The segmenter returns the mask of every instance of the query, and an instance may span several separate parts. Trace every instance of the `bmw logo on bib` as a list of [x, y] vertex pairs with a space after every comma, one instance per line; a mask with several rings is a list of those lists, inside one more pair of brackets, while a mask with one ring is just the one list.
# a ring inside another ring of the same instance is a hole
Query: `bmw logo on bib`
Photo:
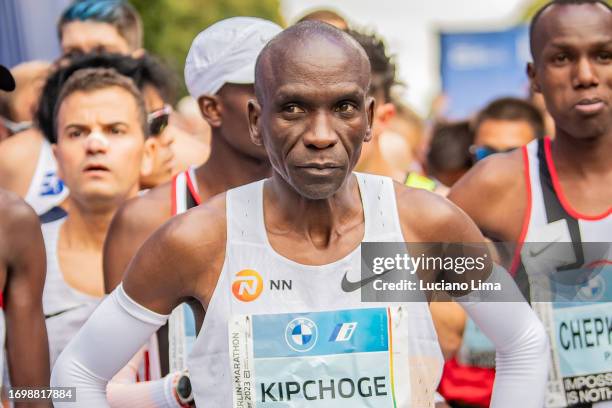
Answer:
[[293, 320], [287, 325], [285, 333], [285, 339], [288, 346], [293, 350], [297, 352], [306, 352], [312, 349], [316, 344], [318, 336], [318, 330], [316, 325], [312, 320], [302, 317]]

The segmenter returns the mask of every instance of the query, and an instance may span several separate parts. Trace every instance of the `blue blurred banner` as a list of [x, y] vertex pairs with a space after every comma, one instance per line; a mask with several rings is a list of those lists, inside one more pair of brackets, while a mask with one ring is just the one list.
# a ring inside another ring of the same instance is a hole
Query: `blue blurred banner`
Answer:
[[530, 59], [527, 26], [519, 26], [504, 31], [482, 32], [440, 32], [441, 74], [443, 91], [448, 99], [447, 109], [443, 115], [451, 119], [463, 119], [474, 113], [495, 98], [502, 96], [514, 96], [523, 97], [528, 94], [528, 79], [526, 73], [526, 64]]
[[25, 61], [36, 60], [44, 60], [51, 61], [59, 57], [59, 44], [57, 36], [56, 25], [62, 11], [69, 4], [71, 0], [0, 0], [0, 64], [11, 67]]

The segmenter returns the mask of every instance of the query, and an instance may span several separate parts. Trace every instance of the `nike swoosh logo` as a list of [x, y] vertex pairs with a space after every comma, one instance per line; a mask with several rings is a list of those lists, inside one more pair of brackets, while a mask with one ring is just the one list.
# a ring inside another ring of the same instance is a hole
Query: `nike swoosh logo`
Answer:
[[560, 240], [560, 236], [555, 239], [539, 247], [535, 248], [534, 247], [535, 244], [531, 243], [526, 243], [526, 245], [529, 245], [529, 253], [531, 257], [536, 257]]
[[70, 311], [86, 306], [85, 304], [80, 304], [82, 305], [79, 305], [62, 310], [52, 313], [44, 315], [45, 319], [56, 317]]
[[386, 274], [396, 269], [392, 268], [384, 271], [383, 272], [361, 280], [353, 282], [348, 280], [347, 277], [348, 272], [344, 274], [341, 284], [341, 289], [345, 292], [350, 293], [375, 280], [380, 278]]

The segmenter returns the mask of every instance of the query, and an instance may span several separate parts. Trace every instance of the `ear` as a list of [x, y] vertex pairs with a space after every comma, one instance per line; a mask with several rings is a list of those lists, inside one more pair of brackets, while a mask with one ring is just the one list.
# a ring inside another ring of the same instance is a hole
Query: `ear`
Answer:
[[140, 175], [141, 178], [150, 176], [153, 173], [155, 160], [159, 146], [156, 137], [150, 137], [146, 139], [144, 146], [142, 160], [141, 162]]
[[204, 118], [209, 124], [213, 128], [221, 126], [222, 122], [222, 105], [218, 97], [209, 95], [203, 95], [198, 99], [198, 103], [201, 113]]
[[376, 107], [375, 99], [372, 97], [368, 97], [366, 100], [366, 110], [368, 123], [367, 124], [366, 134], [364, 138], [364, 142], [369, 142], [372, 138], [372, 130], [374, 119], [374, 115]]
[[60, 155], [58, 151], [57, 143], [53, 143], [51, 146], [53, 155], [57, 164], [57, 175], [60, 179], [64, 180], [64, 177], [62, 169], [62, 162], [60, 159]]
[[376, 119], [381, 125], [386, 127], [389, 123], [393, 117], [395, 117], [396, 113], [396, 109], [393, 103], [388, 102], [381, 105], [375, 110], [376, 115]]
[[526, 69], [527, 75], [530, 81], [530, 85], [532, 92], [537, 93], [541, 93], [541, 89], [536, 79], [536, 71], [534, 66], [532, 62], [529, 62], [526, 67]]
[[260, 126], [261, 108], [256, 100], [252, 99], [248, 101], [248, 111], [249, 129], [251, 141], [258, 146], [263, 146], [263, 141], [262, 134], [260, 130]]

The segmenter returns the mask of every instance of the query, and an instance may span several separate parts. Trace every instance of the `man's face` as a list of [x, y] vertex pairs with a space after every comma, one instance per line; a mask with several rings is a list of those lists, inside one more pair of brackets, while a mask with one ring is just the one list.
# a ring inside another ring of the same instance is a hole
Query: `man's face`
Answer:
[[132, 51], [129, 46], [125, 38], [121, 36], [116, 28], [112, 25], [107, 23], [87, 20], [83, 21], [72, 21], [63, 25], [62, 30], [61, 46], [63, 56], [71, 57], [77, 55], [88, 54], [93, 52], [100, 53], [111, 53], [128, 54]]
[[254, 87], [252, 84], [233, 84], [227, 83], [216, 93], [221, 103], [221, 121], [222, 133], [226, 139], [227, 143], [243, 154], [261, 160], [267, 160], [267, 155], [265, 149], [261, 146], [256, 145], [251, 141], [249, 133], [248, 110], [247, 112], [248, 101], [255, 98]]
[[[172, 147], [174, 140], [172, 129], [166, 126], [159, 134], [151, 134], [145, 143], [145, 147], [152, 160], [152, 166], [151, 170], [148, 174], [141, 176], [141, 186], [149, 188], [170, 180], [174, 172], [175, 163], [174, 158], [175, 156]], [[142, 91], [146, 109], [148, 114], [157, 113], [164, 109], [165, 103], [157, 89], [150, 85], [145, 85]]]
[[543, 13], [535, 29], [533, 38], [534, 64], [527, 68], [536, 91], [542, 93], [551, 116], [555, 119], [557, 129], [575, 138], [590, 138], [600, 135], [612, 129], [612, 13], [601, 5], [577, 5], [552, 6]]
[[134, 195], [138, 190], [138, 183], [144, 146], [144, 138], [136, 100], [132, 94], [120, 87], [110, 87], [88, 92], [75, 92], [64, 99], [59, 109], [57, 117], [57, 126], [58, 140], [54, 150], [58, 163], [60, 176], [69, 188], [71, 197], [81, 202], [104, 201], [121, 201]]
[[527, 121], [521, 120], [510, 120], [485, 119], [478, 127], [476, 132], [474, 144], [477, 146], [483, 146], [488, 147], [496, 151], [505, 151], [523, 146], [527, 144], [536, 137], [533, 129]]
[[260, 134], [274, 170], [302, 196], [312, 199], [328, 198], [338, 190], [349, 176], [359, 157], [363, 141], [371, 136], [371, 124], [373, 113], [373, 99], [366, 95], [369, 76], [369, 69], [356, 51], [345, 45], [336, 45], [324, 40], [314, 39], [310, 43], [288, 51], [273, 64], [269, 63], [261, 71], [267, 70], [262, 79], [265, 95], [261, 110], [261, 116], [255, 128], [253, 111], [257, 110], [256, 105], [251, 105], [251, 122], [254, 139]]

